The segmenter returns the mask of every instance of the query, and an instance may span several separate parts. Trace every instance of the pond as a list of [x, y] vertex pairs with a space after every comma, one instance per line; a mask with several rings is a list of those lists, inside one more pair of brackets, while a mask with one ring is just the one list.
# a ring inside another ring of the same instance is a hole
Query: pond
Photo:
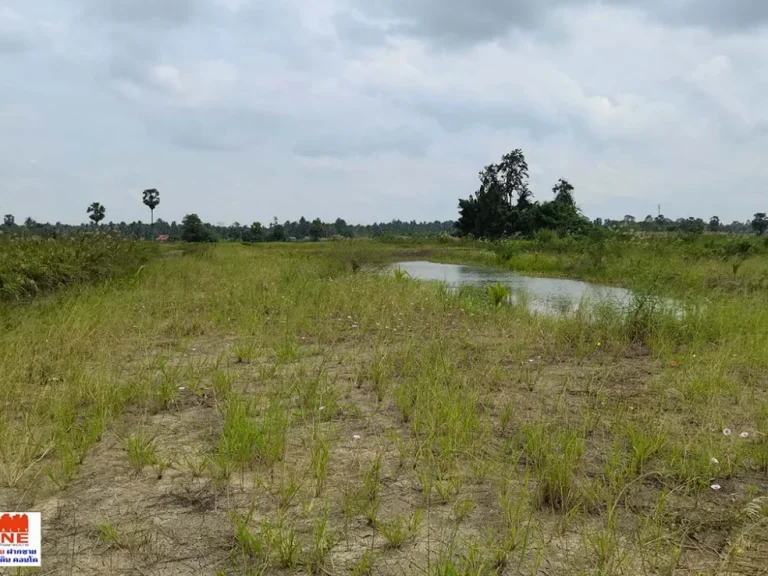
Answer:
[[510, 271], [462, 265], [445, 264], [422, 261], [407, 261], [395, 264], [392, 269], [399, 268], [407, 273], [409, 278], [445, 282], [449, 287], [474, 286], [483, 289], [489, 284], [499, 283], [510, 288], [512, 302], [519, 302], [522, 298], [529, 303], [530, 310], [537, 313], [552, 314], [573, 311], [582, 304], [609, 303], [618, 307], [624, 307], [631, 301], [632, 292], [626, 289], [599, 285], [580, 281], [566, 279], [523, 276]]

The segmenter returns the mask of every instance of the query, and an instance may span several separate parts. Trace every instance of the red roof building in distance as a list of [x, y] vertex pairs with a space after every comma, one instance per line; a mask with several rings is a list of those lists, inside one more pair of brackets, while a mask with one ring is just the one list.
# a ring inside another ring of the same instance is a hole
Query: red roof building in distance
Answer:
[[3, 514], [0, 518], [0, 532], [25, 533], [29, 533], [29, 522], [27, 514], [17, 514], [13, 515], [9, 514]]
[[159, 235], [156, 239], [156, 241], [160, 242], [164, 242], [168, 241], [169, 236], [167, 235]]

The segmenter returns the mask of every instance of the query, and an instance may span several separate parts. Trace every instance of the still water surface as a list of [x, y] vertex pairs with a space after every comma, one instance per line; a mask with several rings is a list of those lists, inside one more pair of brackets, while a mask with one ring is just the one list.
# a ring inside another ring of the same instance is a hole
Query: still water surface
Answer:
[[589, 305], [608, 302], [621, 308], [631, 301], [632, 292], [627, 289], [605, 286], [567, 279], [523, 276], [510, 271], [462, 265], [445, 264], [422, 261], [408, 261], [395, 264], [393, 268], [399, 268], [408, 273], [410, 278], [444, 282], [454, 289], [463, 286], [473, 286], [485, 289], [486, 285], [498, 282], [509, 287], [512, 293], [512, 301], [519, 301], [523, 292], [532, 312], [553, 314], [575, 310], [582, 303]]

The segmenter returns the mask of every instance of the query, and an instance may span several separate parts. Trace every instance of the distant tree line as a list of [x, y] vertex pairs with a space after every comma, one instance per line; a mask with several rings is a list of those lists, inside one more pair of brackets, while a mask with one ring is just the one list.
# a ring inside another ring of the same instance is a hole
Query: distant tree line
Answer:
[[680, 218], [672, 220], [660, 214], [656, 216], [648, 215], [643, 219], [638, 221], [633, 215], [626, 215], [622, 220], [600, 219], [594, 219], [593, 224], [600, 227], [613, 229], [622, 228], [648, 232], [679, 232], [691, 234], [701, 234], [705, 232], [735, 234], [746, 234], [755, 233], [762, 236], [768, 229], [768, 216], [764, 213], [756, 213], [752, 219], [745, 222], [734, 221], [729, 224], [723, 223], [718, 216], [713, 216], [707, 222], [700, 218]]
[[487, 165], [479, 175], [481, 184], [476, 193], [467, 199], [459, 199], [459, 221], [406, 222], [398, 220], [367, 225], [353, 225], [338, 217], [334, 222], [324, 222], [318, 218], [310, 221], [302, 217], [297, 221], [279, 222], [276, 216], [267, 227], [258, 221], [251, 224], [213, 225], [205, 222], [196, 214], [187, 214], [180, 223], [154, 219], [154, 211], [160, 204], [160, 192], [154, 188], [143, 191], [143, 203], [150, 209], [151, 223], [104, 222], [107, 212], [105, 206], [98, 202], [91, 203], [86, 210], [91, 225], [76, 225], [40, 223], [29, 217], [20, 226], [12, 213], [4, 216], [0, 234], [17, 234], [54, 238], [93, 228], [118, 233], [122, 236], [148, 240], [163, 236], [172, 241], [211, 242], [222, 240], [247, 242], [317, 241], [330, 238], [398, 236], [431, 236], [449, 234], [492, 239], [516, 236], [531, 236], [542, 230], [551, 230], [561, 235], [584, 234], [598, 228], [631, 229], [647, 232], [721, 233], [744, 234], [752, 232], [762, 235], [768, 231], [768, 215], [758, 212], [751, 221], [723, 224], [716, 215], [707, 222], [699, 218], [670, 220], [661, 215], [654, 217], [650, 215], [640, 222], [630, 214], [619, 220], [597, 218], [591, 222], [582, 214], [575, 201], [574, 188], [566, 179], [560, 179], [553, 188], [553, 200], [540, 202], [535, 200], [528, 182], [528, 166], [522, 151], [518, 149], [503, 156], [500, 163]]
[[142, 201], [150, 210], [150, 225], [139, 221], [130, 223], [122, 222], [116, 223], [111, 221], [103, 224], [107, 212], [105, 206], [98, 202], [94, 202], [88, 206], [86, 211], [91, 225], [69, 225], [58, 222], [54, 224], [37, 222], [29, 216], [22, 225], [17, 225], [14, 215], [8, 214], [4, 216], [0, 234], [23, 234], [51, 238], [70, 235], [78, 231], [95, 227], [101, 230], [118, 233], [122, 236], [148, 240], [163, 236], [172, 241], [181, 240], [191, 242], [214, 242], [220, 240], [254, 242], [319, 240], [334, 237], [350, 238], [355, 237], [376, 237], [384, 235], [396, 235], [411, 236], [449, 234], [454, 231], [455, 225], [454, 221], [410, 222], [395, 220], [388, 223], [377, 223], [369, 225], [352, 225], [339, 218], [331, 223], [315, 219], [311, 222], [302, 217], [298, 221], [279, 223], [277, 217], [266, 227], [258, 221], [246, 226], [236, 222], [231, 225], [213, 225], [205, 222], [196, 214], [187, 214], [180, 224], [175, 221], [169, 223], [160, 218], [154, 221], [154, 211], [160, 204], [160, 192], [156, 189], [146, 189], [142, 195]]
[[122, 236], [139, 239], [150, 240], [166, 235], [169, 241], [191, 241], [195, 242], [228, 241], [256, 242], [285, 241], [318, 241], [324, 239], [339, 238], [395, 236], [430, 236], [453, 233], [455, 226], [453, 221], [416, 222], [395, 221], [365, 225], [348, 224], [342, 219], [337, 219], [333, 222], [324, 222], [319, 219], [309, 221], [302, 217], [297, 221], [278, 222], [276, 218], [266, 227], [257, 221], [247, 226], [236, 222], [231, 225], [217, 225], [206, 223], [196, 214], [189, 214], [180, 222], [168, 222], [160, 218], [151, 223], [137, 221], [132, 223], [106, 221], [106, 208], [97, 202], [88, 207], [88, 213], [91, 224], [70, 225], [61, 223], [40, 223], [29, 217], [20, 226], [13, 215], [6, 215], [0, 228], [0, 234], [28, 235], [49, 238], [69, 236], [83, 230], [98, 230], [118, 233]]

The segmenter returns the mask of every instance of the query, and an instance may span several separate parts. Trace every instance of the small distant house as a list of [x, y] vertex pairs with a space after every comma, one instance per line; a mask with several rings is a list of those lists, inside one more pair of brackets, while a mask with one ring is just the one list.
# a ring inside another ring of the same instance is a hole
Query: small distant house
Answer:
[[169, 238], [169, 235], [158, 235], [156, 239], [157, 242], [167, 242]]

